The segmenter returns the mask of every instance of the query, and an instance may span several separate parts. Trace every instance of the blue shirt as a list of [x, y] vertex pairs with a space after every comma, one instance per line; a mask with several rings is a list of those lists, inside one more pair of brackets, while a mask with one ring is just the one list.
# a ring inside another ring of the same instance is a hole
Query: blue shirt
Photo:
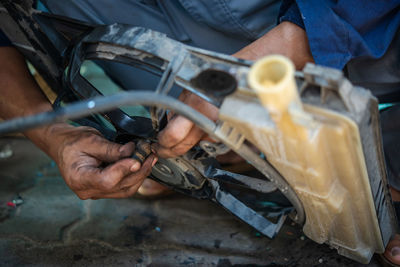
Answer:
[[[283, 2], [281, 12], [280, 21], [285, 20], [291, 21], [300, 26], [302, 24], [307, 34], [311, 51], [315, 61], [318, 64], [341, 69], [352, 59], [357, 58], [379, 58], [383, 56], [393, 39], [400, 25], [400, 0], [370, 0], [366, 1], [354, 0], [287, 0]], [[293, 11], [295, 7], [299, 8], [297, 12]]]
[[[306, 30], [312, 55], [317, 64], [328, 66], [341, 69], [353, 58], [379, 58], [383, 56], [393, 39], [400, 24], [400, 0], [370, 0], [366, 1], [354, 0], [283, 0], [279, 21], [288, 20], [302, 27]], [[197, 20], [223, 32], [239, 36], [250, 41], [255, 40], [267, 31], [271, 22], [271, 17], [268, 12], [274, 12], [276, 0], [229, 0], [201, 0], [195, 1], [179, 0], [185, 9]], [[8, 40], [0, 30], [0, 46], [11, 45]]]

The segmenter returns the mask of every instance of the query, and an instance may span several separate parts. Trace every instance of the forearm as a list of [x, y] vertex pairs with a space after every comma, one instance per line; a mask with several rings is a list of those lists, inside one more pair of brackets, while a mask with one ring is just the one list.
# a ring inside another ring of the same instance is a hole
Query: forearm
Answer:
[[283, 22], [260, 38], [233, 55], [237, 57], [249, 60], [255, 60], [270, 54], [281, 54], [291, 59], [294, 63], [297, 69], [302, 69], [307, 62], [314, 62], [309, 46], [306, 32], [298, 26], [289, 22]]
[[[28, 131], [23, 133], [29, 138], [40, 148], [50, 156], [57, 164], [61, 174], [69, 187], [82, 199], [115, 198], [125, 198], [134, 194], [145, 178], [150, 174], [152, 167], [158, 159], [152, 154], [141, 164], [130, 157], [134, 150], [134, 143], [130, 142], [124, 145], [117, 144], [107, 140], [95, 129], [88, 127], [74, 127], [64, 123], [58, 123]], [[2, 65], [0, 69], [0, 117], [7, 119], [34, 114], [40, 112], [49, 111], [53, 108], [28, 71], [23, 57], [13, 47], [0, 48], [0, 61]], [[103, 166], [107, 163], [107, 167]]]
[[[242, 49], [232, 56], [248, 60], [256, 60], [262, 57], [272, 54], [281, 54], [291, 59], [294, 63], [297, 69], [302, 69], [307, 62], [314, 62], [310, 51], [306, 34], [302, 28], [290, 22], [283, 22], [276, 27], [257, 40]], [[159, 133], [158, 138], [158, 144], [154, 146], [159, 156], [164, 157], [176, 157], [185, 153], [200, 140], [204, 137], [204, 133], [190, 121], [180, 116], [177, 116], [170, 120], [164, 130]], [[218, 117], [218, 109], [195, 94], [184, 92], [181, 96], [183, 102], [199, 111], [208, 117], [214, 119]]]
[[[23, 57], [14, 47], [0, 47], [0, 61], [2, 65], [0, 69], [0, 117], [4, 119], [8, 119], [16, 117], [31, 115], [37, 113], [51, 110], [52, 106], [40, 89], [36, 82], [30, 74]], [[29, 138], [38, 146], [47, 153], [48, 143], [47, 133], [49, 127], [42, 127], [37, 129], [31, 130], [23, 133]]]

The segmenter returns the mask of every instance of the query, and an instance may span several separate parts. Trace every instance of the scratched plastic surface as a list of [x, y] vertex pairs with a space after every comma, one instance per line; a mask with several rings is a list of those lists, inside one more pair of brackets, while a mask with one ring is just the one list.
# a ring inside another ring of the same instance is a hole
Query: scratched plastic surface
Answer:
[[384, 248], [372, 196], [358, 128], [357, 124], [347, 117], [335, 112], [302, 103], [294, 79], [294, 68], [290, 61], [280, 56], [271, 56], [255, 63], [248, 74], [248, 82], [253, 92], [240, 90], [225, 99], [220, 111], [220, 120], [231, 125], [240, 131], [245, 137], [263, 152], [270, 163], [275, 167], [294, 189], [302, 202], [306, 213], [306, 219], [303, 230], [308, 237], [319, 243], [327, 243], [338, 249], [339, 253], [364, 263], [368, 263], [374, 252], [382, 253]]

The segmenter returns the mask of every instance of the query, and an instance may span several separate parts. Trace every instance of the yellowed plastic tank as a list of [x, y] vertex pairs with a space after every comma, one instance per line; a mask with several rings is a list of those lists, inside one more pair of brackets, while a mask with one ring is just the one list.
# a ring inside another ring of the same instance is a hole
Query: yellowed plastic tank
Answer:
[[[268, 160], [288, 182], [295, 191], [303, 204], [306, 216], [303, 232], [311, 239], [319, 243], [327, 243], [339, 249], [339, 253], [364, 263], [368, 262], [374, 252], [380, 253], [384, 251], [384, 246], [368, 175], [358, 126], [352, 119], [337, 112], [312, 105], [302, 103], [294, 76], [294, 67], [291, 61], [282, 56], [274, 55], [260, 60], [253, 65], [248, 74], [248, 86], [252, 89], [242, 87], [234, 94], [226, 98], [220, 110], [220, 120], [236, 129], [249, 141], [262, 151]], [[258, 120], [251, 118], [256, 116]]]

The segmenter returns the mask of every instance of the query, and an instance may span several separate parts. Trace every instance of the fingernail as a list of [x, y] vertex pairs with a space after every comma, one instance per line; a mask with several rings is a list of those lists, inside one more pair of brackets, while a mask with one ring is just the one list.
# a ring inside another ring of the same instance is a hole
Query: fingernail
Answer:
[[135, 162], [135, 164], [134, 162], [130, 169], [132, 172], [136, 172], [140, 167], [140, 163], [139, 162]]
[[154, 158], [152, 163], [152, 167], [155, 167], [153, 166], [157, 163], [158, 159], [159, 158]]
[[158, 145], [157, 143], [153, 143], [150, 148], [153, 154], [156, 154], [157, 153], [157, 149]]
[[398, 247], [393, 247], [391, 250], [391, 252], [392, 256], [396, 256], [400, 254], [400, 248]]
[[119, 148], [119, 152], [122, 153], [124, 152], [126, 145], [127, 144], [123, 145]]

